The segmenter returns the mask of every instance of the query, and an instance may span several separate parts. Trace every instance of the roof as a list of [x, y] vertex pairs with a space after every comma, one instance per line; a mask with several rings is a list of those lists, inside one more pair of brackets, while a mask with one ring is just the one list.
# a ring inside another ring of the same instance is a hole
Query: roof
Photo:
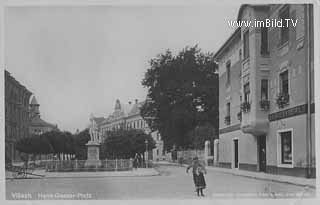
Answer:
[[31, 101], [30, 105], [39, 105], [37, 101], [35, 96], [33, 96]]
[[120, 103], [120, 100], [116, 100], [116, 103], [115, 108], [112, 114], [111, 114], [106, 118], [102, 119], [100, 123], [106, 123], [117, 120], [123, 119], [132, 116], [141, 114], [140, 113], [140, 109], [145, 102], [145, 101], [140, 102], [136, 101], [136, 103], [132, 103], [126, 104]]
[[234, 39], [235, 41], [236, 37], [241, 37], [240, 33], [241, 29], [242, 28], [238, 27], [225, 42], [215, 54], [214, 57], [214, 58], [216, 61], [225, 50], [233, 41]]
[[240, 7], [237, 18], [238, 21], [241, 20], [242, 13], [246, 7], [250, 7], [263, 9], [269, 9], [270, 5], [269, 7], [269, 4], [242, 4]]
[[102, 123], [105, 119], [104, 117], [94, 117], [93, 119], [98, 125]]
[[138, 102], [140, 103], [135, 103], [132, 108], [128, 114], [128, 116], [136, 115], [140, 114], [140, 109], [143, 105], [145, 102]]
[[32, 117], [30, 124], [30, 126], [46, 127], [58, 128], [57, 127], [57, 126], [47, 122], [41, 119], [40, 116], [38, 116], [33, 118]]
[[[241, 37], [241, 32], [240, 34], [241, 28], [242, 27], [238, 27], [225, 42], [215, 54], [214, 57], [215, 60], [217, 60], [220, 56], [236, 38], [237, 37]], [[240, 21], [241, 19], [242, 13], [246, 7], [251, 7], [259, 9], [268, 9], [269, 7], [269, 5], [263, 4], [242, 4], [238, 12], [237, 21]]]
[[5, 73], [5, 82], [8, 81], [9, 81], [13, 82], [16, 86], [24, 90], [24, 91], [30, 95], [33, 93], [30, 91], [23, 85], [13, 77], [9, 71], [5, 70], [4, 69]]

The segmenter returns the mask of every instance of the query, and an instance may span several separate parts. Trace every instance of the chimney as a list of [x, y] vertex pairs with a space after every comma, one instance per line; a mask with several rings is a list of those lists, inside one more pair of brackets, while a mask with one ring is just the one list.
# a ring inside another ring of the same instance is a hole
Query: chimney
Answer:
[[135, 104], [138, 104], [138, 99], [135, 99]]

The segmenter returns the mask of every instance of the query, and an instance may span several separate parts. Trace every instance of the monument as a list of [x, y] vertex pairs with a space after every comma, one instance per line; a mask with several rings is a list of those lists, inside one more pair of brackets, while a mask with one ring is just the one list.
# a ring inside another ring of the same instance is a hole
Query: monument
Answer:
[[91, 113], [90, 120], [91, 124], [90, 125], [89, 131], [90, 137], [90, 141], [86, 144], [87, 148], [87, 159], [85, 163], [85, 167], [90, 168], [99, 168], [97, 167], [101, 166], [101, 162], [99, 158], [100, 146], [101, 138], [97, 124], [94, 119], [94, 117]]

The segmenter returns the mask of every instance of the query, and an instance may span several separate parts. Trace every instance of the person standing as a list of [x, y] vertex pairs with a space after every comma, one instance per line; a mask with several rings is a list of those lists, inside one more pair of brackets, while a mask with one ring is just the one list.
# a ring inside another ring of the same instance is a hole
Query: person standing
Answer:
[[204, 196], [203, 192], [204, 191], [202, 190], [206, 188], [206, 184], [205, 180], [204, 175], [205, 174], [207, 173], [205, 168], [200, 162], [198, 159], [198, 157], [194, 157], [193, 160], [192, 164], [187, 167], [186, 171], [188, 174], [189, 169], [192, 168], [193, 178], [194, 183], [195, 185], [196, 191], [198, 196]]
[[135, 170], [137, 170], [139, 161], [138, 155], [136, 152], [133, 162], [133, 166]]

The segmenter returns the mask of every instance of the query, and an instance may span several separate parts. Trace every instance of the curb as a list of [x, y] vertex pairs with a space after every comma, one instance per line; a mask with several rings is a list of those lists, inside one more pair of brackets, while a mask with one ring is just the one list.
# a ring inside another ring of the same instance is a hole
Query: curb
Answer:
[[6, 177], [5, 180], [15, 180], [26, 179], [24, 180], [33, 179], [50, 179], [67, 178], [99, 178], [116, 177], [147, 177], [154, 176], [158, 176], [161, 174], [156, 170], [154, 169], [153, 173], [142, 174], [122, 175], [111, 175], [113, 174], [107, 175], [102, 175], [98, 176], [92, 175], [87, 176], [89, 175], [77, 176], [52, 176], [48, 175], [43, 177], [36, 177], [20, 178]]
[[[284, 180], [268, 178], [256, 176], [243, 174], [230, 171], [231, 170], [223, 170], [223, 168], [206, 166], [208, 167], [205, 167], [209, 170], [215, 171], [228, 174], [231, 174], [235, 176], [238, 176], [250, 178], [267, 181], [290, 184], [299, 186], [308, 187], [315, 189], [316, 189], [316, 185], [310, 185], [312, 184], [293, 182], [288, 180]], [[183, 167], [187, 167], [189, 165], [183, 164], [173, 163], [167, 162], [169, 163], [159, 163], [156, 165], [167, 165]]]

